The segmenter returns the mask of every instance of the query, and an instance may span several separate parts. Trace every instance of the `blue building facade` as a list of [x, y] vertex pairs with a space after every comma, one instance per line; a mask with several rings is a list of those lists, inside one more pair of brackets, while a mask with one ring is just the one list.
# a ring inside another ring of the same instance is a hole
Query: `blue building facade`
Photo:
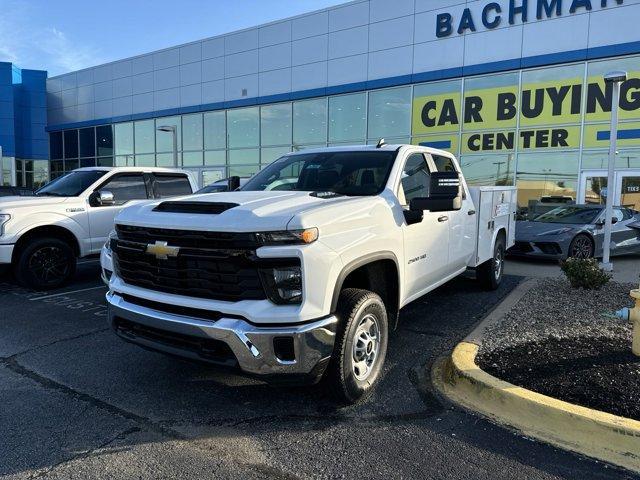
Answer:
[[0, 62], [0, 143], [2, 163], [0, 184], [37, 185], [47, 181], [48, 175], [49, 144], [46, 129], [47, 124], [46, 71], [21, 69], [9, 62]]

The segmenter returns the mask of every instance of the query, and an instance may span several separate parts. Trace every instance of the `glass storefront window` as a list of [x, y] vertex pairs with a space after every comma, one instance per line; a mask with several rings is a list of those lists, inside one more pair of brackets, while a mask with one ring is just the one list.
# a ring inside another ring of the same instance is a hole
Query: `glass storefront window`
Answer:
[[96, 166], [96, 160], [93, 156], [92, 158], [84, 158], [80, 159], [80, 167], [92, 167]]
[[519, 106], [518, 95], [519, 75], [517, 71], [510, 73], [466, 78], [464, 82], [464, 97], [461, 120], [464, 131], [506, 128], [515, 128], [517, 121], [517, 110]]
[[203, 153], [200, 151], [196, 152], [182, 152], [182, 165], [186, 167], [199, 166], [203, 166]]
[[113, 167], [114, 165], [114, 161], [113, 157], [102, 157], [97, 159], [97, 165], [103, 167]]
[[79, 130], [79, 145], [80, 157], [91, 157], [95, 156], [95, 129], [92, 127], [88, 128], [84, 128]]
[[241, 149], [239, 150], [229, 150], [228, 155], [229, 153], [229, 165], [233, 165], [252, 164], [258, 165], [260, 162], [260, 151], [257, 149]]
[[[96, 127], [96, 138], [97, 156], [109, 156], [113, 155], [113, 131], [111, 125], [105, 125]], [[128, 153], [133, 153], [132, 151]]]
[[227, 113], [228, 143], [228, 148], [256, 147], [259, 146], [260, 137], [259, 107], [252, 107], [250, 108], [245, 108], [230, 110]]
[[226, 150], [218, 150], [216, 151], [204, 151], [204, 164], [213, 166], [220, 165], [226, 165]]
[[33, 165], [33, 184], [28, 186], [35, 189], [39, 188], [48, 182], [49, 174], [49, 163], [46, 161], [36, 161]]
[[261, 146], [278, 145], [287, 145], [291, 144], [292, 134], [292, 105], [288, 103], [261, 107]]
[[202, 150], [203, 146], [203, 119], [202, 114], [192, 114], [188, 115], [183, 115], [182, 120], [183, 150], [187, 151], [192, 150]]
[[293, 103], [293, 144], [300, 145], [318, 143], [324, 144], [327, 140], [327, 98], [299, 101]]
[[224, 111], [208, 112], [204, 114], [204, 146], [205, 150], [226, 148], [226, 114]]
[[261, 148], [261, 165], [265, 166], [271, 163], [279, 158], [283, 155], [292, 151], [290, 147], [271, 147], [269, 148]]
[[411, 111], [411, 87], [405, 87], [385, 90], [373, 91], [369, 93], [368, 116], [369, 125], [368, 128], [368, 137], [371, 139], [390, 138], [388, 137], [410, 135]]
[[134, 152], [134, 143], [133, 122], [128, 122], [126, 123], [114, 124], [115, 148], [115, 155], [132, 155]]
[[134, 161], [134, 156], [132, 155], [126, 155], [122, 156], [116, 156], [115, 159], [115, 165], [113, 166], [134, 166], [135, 162]]
[[522, 87], [520, 107], [520, 126], [526, 126], [568, 124], [578, 124], [581, 120], [581, 108], [582, 88], [585, 64], [576, 64], [567, 66], [551, 67], [533, 70], [526, 70], [522, 72]]
[[66, 173], [75, 169], [79, 168], [79, 161], [76, 159], [72, 160], [65, 160], [64, 165]]
[[134, 123], [134, 142], [136, 155], [143, 153], [153, 153], [155, 148], [155, 127], [154, 120], [146, 120], [142, 121], [138, 121]]
[[62, 131], [52, 132], [49, 135], [50, 157], [52, 160], [59, 159], [63, 159], [63, 152]]
[[52, 160], [50, 163], [50, 175], [51, 181], [64, 173], [64, 165], [62, 160]]
[[229, 166], [229, 176], [250, 177], [254, 175], [255, 173], [259, 171], [259, 165], [255, 165], [251, 166]]
[[[163, 167], [167, 167], [174, 168], [174, 153], [159, 153], [155, 155], [156, 159], [156, 166]], [[181, 164], [182, 153], [178, 152], [177, 159], [177, 166], [179, 167]]]
[[489, 154], [487, 155], [463, 155], [458, 159], [466, 180], [469, 185], [474, 185], [478, 186], [513, 185], [513, 181], [515, 166], [515, 154]]
[[329, 142], [359, 142], [364, 143], [366, 135], [366, 94], [360, 93], [358, 94], [344, 95], [329, 98]]
[[575, 202], [578, 172], [579, 152], [555, 152], [553, 153], [533, 153], [519, 154], [517, 165], [518, 206], [521, 214], [535, 214], [539, 205], [550, 201], [569, 202]]
[[[640, 56], [610, 60], [589, 62], [587, 69], [587, 74], [585, 122], [610, 121], [612, 86], [605, 86], [604, 76], [613, 71], [627, 71], [627, 79], [621, 86], [621, 93], [619, 115], [619, 120], [640, 120], [640, 90], [638, 86], [640, 82]], [[624, 129], [625, 125], [620, 124], [619, 128]], [[635, 126], [630, 128], [639, 128]]]
[[412, 136], [425, 135], [437, 133], [456, 133], [460, 131], [461, 111], [461, 98], [462, 80], [457, 80], [415, 85], [412, 110]]
[[65, 159], [70, 158], [78, 158], [78, 130], [73, 129], [64, 131], [64, 155]]
[[173, 144], [173, 132], [158, 131], [157, 128], [168, 126], [175, 127], [176, 129], [177, 150], [181, 152], [182, 148], [181, 121], [181, 116], [176, 116], [172, 117], [164, 117], [156, 119], [156, 152], [173, 152], [174, 149]]
[[[601, 169], [605, 170], [608, 169], [608, 151], [590, 151], [587, 150], [583, 151], [582, 164], [582, 170], [591, 169]], [[628, 150], [617, 150], [615, 169], [636, 169], [640, 168], [640, 150]]]
[[[136, 155], [135, 158], [135, 166], [147, 166], [151, 167], [155, 166], [155, 155], [153, 154], [143, 154], [141, 155]], [[168, 157], [172, 160], [169, 162], [173, 162], [171, 156]]]

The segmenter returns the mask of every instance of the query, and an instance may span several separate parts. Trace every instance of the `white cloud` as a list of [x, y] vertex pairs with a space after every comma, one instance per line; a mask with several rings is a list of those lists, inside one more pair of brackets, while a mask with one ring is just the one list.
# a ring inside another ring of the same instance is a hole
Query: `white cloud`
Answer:
[[11, 62], [22, 68], [43, 69], [49, 71], [49, 76], [76, 70], [103, 63], [102, 59], [91, 46], [82, 44], [78, 41], [69, 38], [66, 33], [54, 26], [25, 25], [25, 19], [34, 18], [31, 6], [25, 2], [15, 2], [4, 0], [3, 5], [3, 14], [0, 18], [0, 61], [6, 61]]

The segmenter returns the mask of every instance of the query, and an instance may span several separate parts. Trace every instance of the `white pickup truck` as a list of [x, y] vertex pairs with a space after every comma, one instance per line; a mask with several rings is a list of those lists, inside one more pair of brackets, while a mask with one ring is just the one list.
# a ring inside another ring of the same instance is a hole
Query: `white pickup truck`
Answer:
[[23, 285], [38, 289], [48, 289], [58, 287], [70, 278], [75, 270], [77, 258], [100, 253], [103, 246], [114, 226], [114, 217], [126, 206], [135, 203], [173, 196], [184, 196], [198, 190], [195, 181], [187, 172], [160, 168], [126, 167], [90, 167], [77, 169], [52, 181], [35, 192], [35, 196], [16, 196], [0, 198], [0, 267], [12, 266], [17, 280]]
[[103, 267], [114, 270], [107, 295], [110, 325], [121, 338], [150, 349], [210, 363], [237, 367], [245, 373], [267, 380], [301, 383], [325, 380], [343, 402], [354, 402], [370, 391], [379, 377], [385, 358], [389, 332], [396, 324], [400, 308], [471, 268], [487, 287], [496, 288], [502, 279], [504, 251], [513, 244], [516, 192], [514, 187], [467, 187], [456, 159], [448, 152], [412, 145], [386, 145], [382, 142], [377, 146], [341, 147], [302, 151], [285, 155], [251, 178], [240, 190], [150, 203], [125, 209], [116, 219], [116, 229], [102, 255]]

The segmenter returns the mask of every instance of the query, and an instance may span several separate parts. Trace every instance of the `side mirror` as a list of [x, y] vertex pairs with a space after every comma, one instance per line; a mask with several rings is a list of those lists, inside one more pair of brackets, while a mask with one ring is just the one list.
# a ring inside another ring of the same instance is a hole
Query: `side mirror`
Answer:
[[93, 206], [111, 206], [115, 205], [115, 199], [113, 193], [109, 191], [105, 190], [101, 190], [93, 193], [90, 198], [90, 204]]
[[238, 176], [232, 176], [228, 178], [228, 191], [232, 192], [233, 191], [237, 190], [240, 186], [240, 177]]
[[421, 211], [428, 210], [434, 212], [453, 211], [462, 209], [462, 198], [460, 194], [460, 178], [458, 172], [435, 172], [430, 175], [430, 182], [429, 197], [415, 198], [410, 201], [410, 210], [415, 211]]

